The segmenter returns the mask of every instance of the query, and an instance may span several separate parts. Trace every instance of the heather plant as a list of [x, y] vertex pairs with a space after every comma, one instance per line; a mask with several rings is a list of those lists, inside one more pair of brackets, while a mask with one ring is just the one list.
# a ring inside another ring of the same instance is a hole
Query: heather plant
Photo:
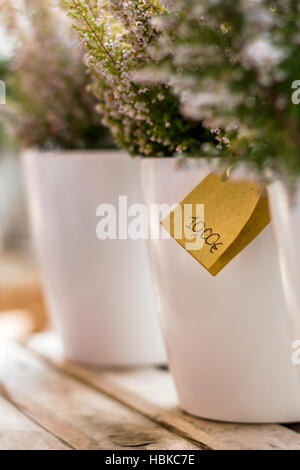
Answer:
[[52, 0], [0, 0], [0, 14], [8, 35], [12, 38], [14, 45], [14, 52], [10, 70], [6, 76], [8, 92], [13, 93], [2, 113], [2, 117], [14, 138], [25, 146], [35, 146], [48, 149], [88, 149], [99, 148], [112, 145], [106, 129], [101, 124], [101, 117], [95, 108], [97, 103], [88, 89], [90, 80], [85, 67], [83, 54], [79, 48], [66, 13], [56, 1]]
[[142, 74], [155, 83], [168, 82], [181, 102], [181, 108], [184, 115], [199, 121], [214, 133], [221, 144], [218, 149], [220, 155], [226, 156], [232, 161], [242, 161], [253, 165], [261, 170], [267, 166], [280, 173], [287, 171], [291, 174], [298, 174], [300, 170], [300, 112], [298, 96], [300, 65], [300, 3], [296, 0], [272, 1], [262, 0], [173, 0], [173, 9], [158, 15], [152, 24], [159, 33], [149, 52], [155, 65]]
[[152, 18], [165, 12], [165, 7], [157, 0], [66, 0], [66, 4], [74, 21], [74, 27], [79, 35], [82, 45], [86, 52], [86, 61], [93, 80], [92, 89], [98, 100], [98, 109], [103, 117], [103, 123], [109, 127], [117, 143], [134, 155], [163, 157], [185, 152], [199, 154], [203, 143], [215, 141], [213, 135], [203, 127], [201, 121], [195, 121], [181, 116], [179, 99], [170, 91], [168, 83], [161, 83], [149, 86], [137, 83], [134, 78], [134, 71], [150, 63], [152, 59], [147, 51], [159, 34], [152, 24]]

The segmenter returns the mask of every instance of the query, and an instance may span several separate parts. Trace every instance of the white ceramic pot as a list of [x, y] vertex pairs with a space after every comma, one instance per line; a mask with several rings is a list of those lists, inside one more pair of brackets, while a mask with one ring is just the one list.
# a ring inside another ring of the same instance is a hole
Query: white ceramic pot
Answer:
[[11, 153], [7, 153], [0, 150], [0, 249], [7, 249], [7, 246], [16, 248], [20, 248], [28, 243], [28, 230], [25, 206], [24, 201], [24, 192], [21, 179], [19, 160], [15, 154]]
[[110, 203], [118, 207], [119, 195], [128, 195], [128, 204], [142, 201], [139, 180], [139, 162], [120, 152], [79, 152], [43, 153], [28, 151], [22, 156], [30, 210], [35, 239], [44, 275], [45, 290], [52, 316], [62, 338], [66, 357], [71, 360], [106, 365], [129, 365], [160, 364], [165, 362], [165, 354], [156, 312], [145, 240], [99, 240], [96, 235], [97, 222], [96, 209], [102, 203]]
[[[169, 358], [170, 367], [176, 382], [180, 404], [185, 411], [198, 416], [215, 420], [255, 423], [274, 422], [291, 422], [300, 420], [300, 381], [291, 359], [292, 351], [271, 224], [214, 278], [189, 254], [173, 239], [163, 240], [150, 240], [151, 259], [155, 288], [159, 302], [159, 307]], [[205, 163], [197, 168], [179, 169], [175, 159], [144, 159], [141, 163], [141, 179], [147, 205], [165, 203], [170, 204], [179, 203], [211, 170]]]
[[283, 182], [278, 180], [273, 182], [268, 188], [270, 204], [272, 213], [272, 219], [276, 238], [279, 256], [282, 282], [287, 308], [288, 320], [290, 331], [292, 345], [294, 352], [294, 362], [300, 376], [300, 248], [299, 244], [300, 234], [300, 181], [292, 194]]

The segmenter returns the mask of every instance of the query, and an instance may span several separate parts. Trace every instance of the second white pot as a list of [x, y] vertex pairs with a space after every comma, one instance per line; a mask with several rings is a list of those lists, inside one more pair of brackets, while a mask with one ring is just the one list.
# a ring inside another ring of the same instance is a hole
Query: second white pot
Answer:
[[145, 240], [99, 240], [96, 235], [97, 218], [95, 212], [101, 203], [113, 204], [117, 209], [119, 196], [125, 194], [128, 198], [128, 204], [141, 202], [138, 168], [138, 161], [120, 152], [80, 152], [44, 153], [28, 151], [23, 157], [29, 204], [37, 248], [40, 256], [44, 277], [44, 284], [50, 310], [63, 342], [66, 357], [72, 360], [103, 365], [127, 365], [160, 364], [165, 362], [165, 352], [156, 314]]
[[[170, 367], [176, 382], [181, 407], [189, 413], [206, 418], [223, 421], [257, 423], [270, 422], [291, 422], [300, 420], [300, 381], [291, 359], [292, 351], [272, 230], [270, 225], [214, 278], [189, 254], [173, 239], [163, 240], [151, 240], [150, 245], [153, 275], [169, 358]], [[144, 159], [141, 163], [141, 177], [147, 204], [179, 203], [212, 170], [207, 165], [186, 169], [178, 169], [176, 159]]]
[[299, 375], [300, 381], [300, 291], [299, 287], [300, 277], [300, 250], [299, 246], [300, 226], [300, 184], [299, 179], [296, 186], [292, 194], [290, 188], [282, 180], [275, 180], [269, 185], [268, 190], [272, 215], [272, 219], [277, 243], [281, 272], [282, 285], [284, 291], [287, 308], [287, 313], [291, 339], [291, 346], [293, 350], [293, 361]]

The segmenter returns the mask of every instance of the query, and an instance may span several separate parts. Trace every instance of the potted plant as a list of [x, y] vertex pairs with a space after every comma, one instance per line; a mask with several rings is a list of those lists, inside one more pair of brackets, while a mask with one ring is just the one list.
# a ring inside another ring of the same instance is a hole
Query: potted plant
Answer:
[[[294, 186], [299, 166], [298, 148], [299, 142], [299, 109], [292, 103], [297, 96], [296, 71], [298, 67], [298, 30], [299, 8], [295, 2], [284, 5], [274, 2], [271, 9], [269, 2], [227, 1], [219, 3], [207, 1], [200, 4], [193, 0], [187, 4], [180, 1], [176, 3], [176, 10], [157, 21], [157, 26], [164, 34], [152, 52], [159, 63], [159, 75], [167, 76], [181, 102], [184, 115], [199, 119], [211, 128], [215, 129], [231, 143], [227, 148], [220, 148], [220, 154], [228, 155], [232, 162], [242, 162], [248, 174], [254, 170], [257, 177], [268, 186], [276, 237], [278, 244], [283, 285], [288, 306], [287, 315], [282, 306], [272, 312], [269, 318], [265, 313], [265, 306], [261, 306], [260, 318], [250, 317], [243, 322], [245, 327], [249, 321], [256, 327], [251, 330], [249, 326], [247, 337], [243, 338], [245, 347], [248, 348], [251, 367], [247, 388], [238, 389], [223, 404], [239, 413], [238, 420], [253, 421], [299, 421], [299, 378], [297, 374], [297, 348], [299, 344], [299, 308], [297, 304], [296, 274], [297, 270], [296, 245], [293, 241], [297, 227], [297, 205], [288, 210], [288, 194]], [[266, 276], [265, 284], [269, 291], [270, 298], [274, 298], [276, 284]], [[267, 336], [273, 338], [267, 352], [263, 344]], [[258, 386], [251, 391], [251, 381], [255, 375]], [[269, 354], [272, 349], [277, 357], [275, 365]], [[251, 343], [257, 346], [251, 354]], [[248, 402], [240, 402], [248, 395]], [[259, 357], [255, 355], [261, 346]]]
[[[159, 1], [139, 2], [102, 1], [94, 3], [76, 0], [68, 2], [73, 17], [82, 21], [77, 29], [88, 54], [87, 62], [94, 79], [93, 87], [106, 123], [111, 129], [118, 143], [132, 154], [142, 156], [141, 173], [146, 202], [150, 211], [153, 204], [177, 205], [193, 192], [199, 183], [207, 182], [207, 177], [217, 165], [215, 159], [208, 163], [205, 158], [215, 156], [224, 169], [233, 163], [243, 161], [253, 145], [254, 140], [250, 140], [251, 129], [246, 124], [237, 126], [237, 118], [220, 113], [218, 123], [213, 112], [216, 90], [208, 89], [205, 103], [206, 115], [199, 114], [203, 76], [216, 77], [212, 84], [217, 86], [222, 65], [218, 67], [218, 43], [208, 50], [210, 37], [225, 35], [227, 27], [216, 19], [205, 28], [207, 39], [202, 36], [203, 11], [199, 2], [170, 2], [171, 8], [163, 7]], [[224, 269], [215, 278], [173, 239], [153, 239], [149, 241], [154, 280], [172, 373], [175, 379], [182, 408], [193, 414], [212, 419], [245, 422], [292, 421], [300, 418], [299, 382], [290, 361], [290, 350], [279, 271], [271, 227], [257, 231], [252, 243], [245, 245]], [[182, 162], [176, 155], [183, 154], [193, 157]], [[153, 216], [150, 221], [155, 227], [158, 219]], [[254, 150], [253, 162], [260, 161]], [[236, 208], [233, 217], [240, 212]]]
[[9, 87], [14, 89], [15, 102], [8, 107], [6, 122], [23, 146], [23, 161], [29, 204], [37, 248], [40, 256], [45, 289], [50, 310], [62, 338], [66, 357], [71, 360], [106, 365], [160, 364], [165, 362], [165, 353], [156, 315], [145, 240], [99, 240], [96, 233], [99, 205], [107, 202], [116, 206], [120, 195], [127, 195], [128, 204], [141, 201], [137, 162], [115, 150], [102, 150], [113, 146], [107, 131], [101, 124], [101, 115], [95, 110], [96, 102], [88, 90], [89, 78], [86, 72], [82, 54], [73, 35], [66, 12], [50, 1], [27, 0], [16, 7], [13, 2], [4, 4], [8, 31], [17, 38]]

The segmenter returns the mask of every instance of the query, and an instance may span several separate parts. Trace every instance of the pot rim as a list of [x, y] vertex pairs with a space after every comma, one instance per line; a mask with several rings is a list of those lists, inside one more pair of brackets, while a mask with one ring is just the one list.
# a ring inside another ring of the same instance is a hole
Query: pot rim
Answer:
[[27, 159], [33, 158], [44, 159], [72, 159], [79, 159], [96, 158], [98, 159], [107, 157], [112, 158], [122, 157], [123, 158], [129, 157], [129, 155], [126, 151], [115, 149], [94, 149], [90, 150], [86, 149], [81, 150], [77, 149], [71, 150], [41, 150], [37, 148], [28, 148], [21, 151], [21, 157]]

